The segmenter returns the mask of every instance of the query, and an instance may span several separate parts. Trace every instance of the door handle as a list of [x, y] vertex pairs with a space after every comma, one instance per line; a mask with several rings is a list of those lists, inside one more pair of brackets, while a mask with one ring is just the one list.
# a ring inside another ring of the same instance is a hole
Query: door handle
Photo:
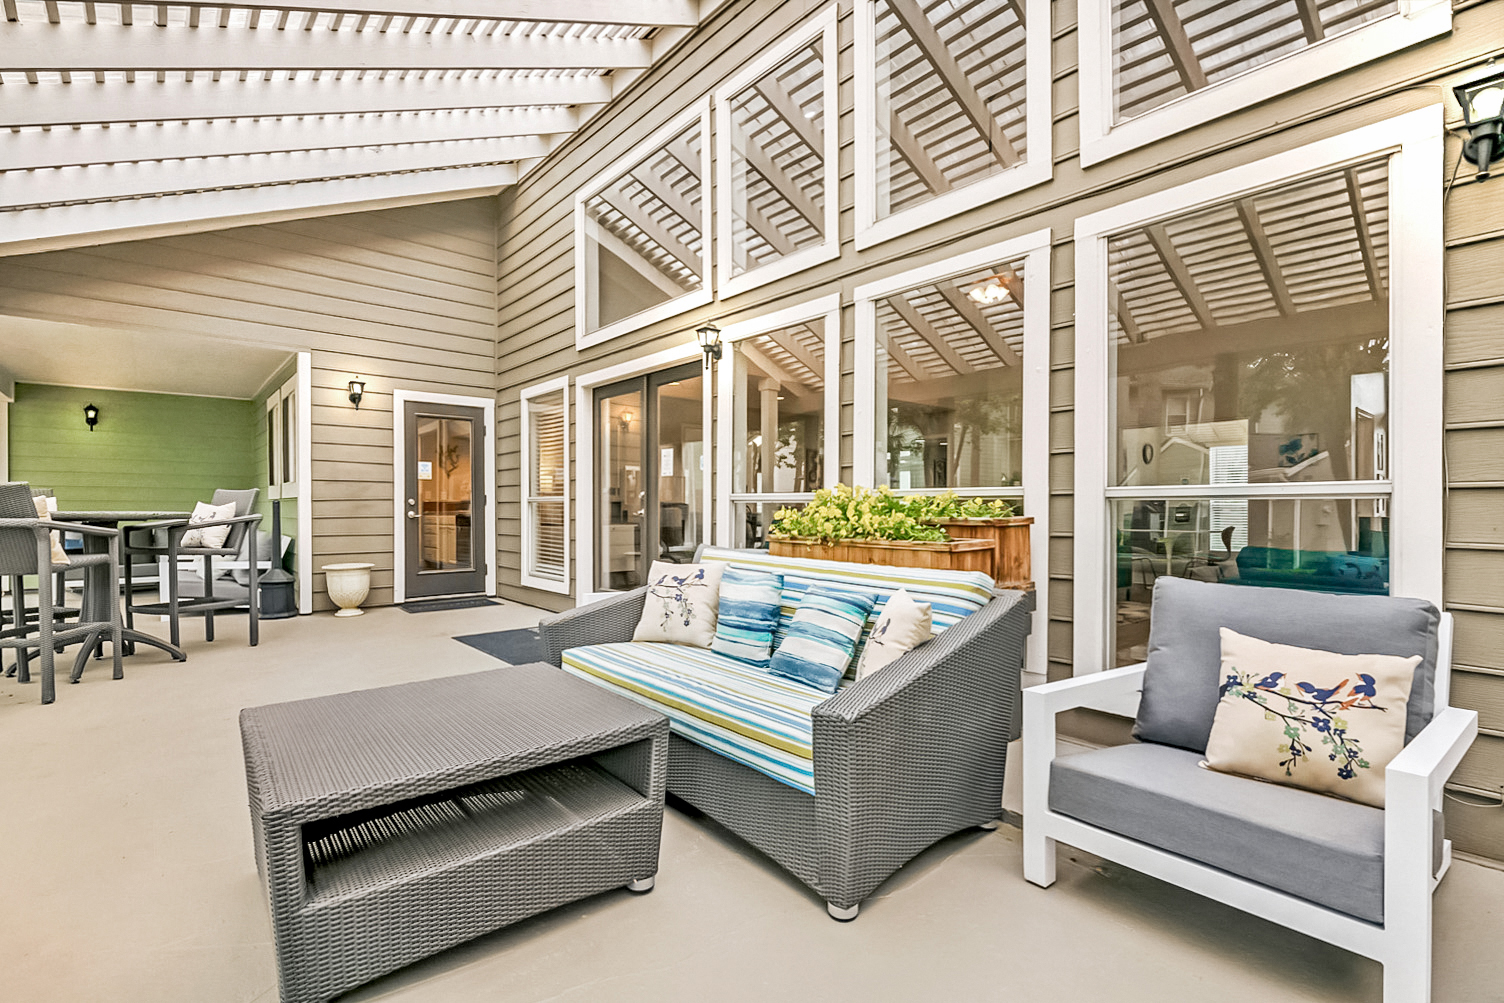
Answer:
[[407, 511], [407, 517], [410, 519], [416, 519], [420, 517], [417, 513], [411, 509]]

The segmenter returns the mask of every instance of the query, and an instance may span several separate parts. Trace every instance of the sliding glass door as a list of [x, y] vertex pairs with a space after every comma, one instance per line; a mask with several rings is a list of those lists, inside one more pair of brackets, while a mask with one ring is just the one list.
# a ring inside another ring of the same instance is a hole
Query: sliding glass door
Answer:
[[691, 364], [601, 387], [595, 391], [595, 451], [597, 470], [596, 522], [599, 527], [594, 587], [598, 591], [627, 590], [644, 584], [652, 560], [689, 563], [708, 530], [704, 505], [705, 449], [702, 410], [703, 381], [699, 364]]

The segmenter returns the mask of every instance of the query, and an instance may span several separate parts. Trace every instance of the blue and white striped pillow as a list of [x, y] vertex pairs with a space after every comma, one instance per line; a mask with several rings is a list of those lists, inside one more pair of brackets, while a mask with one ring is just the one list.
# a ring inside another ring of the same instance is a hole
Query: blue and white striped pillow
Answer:
[[781, 643], [773, 655], [770, 666], [770, 673], [799, 680], [826, 692], [834, 692], [851, 661], [876, 597], [870, 593], [849, 591], [817, 585], [808, 589], [804, 594]]
[[783, 584], [783, 575], [726, 565], [721, 581], [718, 619], [715, 637], [711, 645], [712, 651], [761, 667], [768, 667], [772, 653], [774, 630], [778, 622]]

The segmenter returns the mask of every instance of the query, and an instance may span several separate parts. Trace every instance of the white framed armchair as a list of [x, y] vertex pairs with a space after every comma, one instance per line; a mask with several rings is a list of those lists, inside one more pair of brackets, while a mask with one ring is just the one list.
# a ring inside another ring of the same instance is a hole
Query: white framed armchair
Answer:
[[[1148, 662], [1031, 687], [1023, 692], [1024, 875], [1032, 883], [1046, 888], [1056, 880], [1056, 842], [1079, 848], [1382, 963], [1385, 1003], [1428, 1003], [1431, 997], [1432, 894], [1451, 864], [1451, 846], [1440, 824], [1443, 787], [1478, 732], [1477, 713], [1448, 706], [1452, 617], [1419, 600], [1382, 596], [1342, 596], [1162, 579], [1157, 585]], [[1201, 768], [1217, 697], [1219, 662], [1189, 691], [1185, 674], [1166, 680], [1165, 660], [1184, 659], [1222, 626], [1254, 634], [1262, 623], [1266, 640], [1351, 654], [1418, 654], [1405, 746], [1385, 771], [1383, 808]], [[1057, 757], [1056, 715], [1073, 707], [1136, 713], [1136, 743]]]

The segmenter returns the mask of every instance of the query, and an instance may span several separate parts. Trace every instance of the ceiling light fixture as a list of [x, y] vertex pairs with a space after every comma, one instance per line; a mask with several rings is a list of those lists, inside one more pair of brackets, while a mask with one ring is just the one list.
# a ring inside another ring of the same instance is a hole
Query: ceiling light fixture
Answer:
[[973, 301], [981, 305], [995, 305], [1011, 299], [1012, 295], [1007, 286], [1002, 275], [996, 274], [986, 278], [968, 290], [967, 296]]

